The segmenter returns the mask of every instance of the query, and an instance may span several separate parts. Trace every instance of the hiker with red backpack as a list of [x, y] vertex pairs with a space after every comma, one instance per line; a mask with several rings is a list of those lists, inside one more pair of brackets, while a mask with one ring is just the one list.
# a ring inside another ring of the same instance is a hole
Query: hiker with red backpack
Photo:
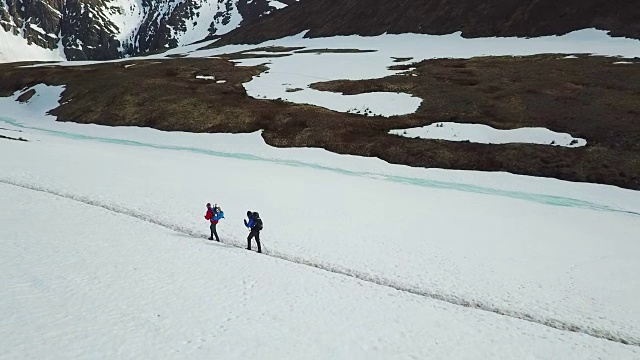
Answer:
[[206, 211], [205, 219], [210, 221], [210, 225], [211, 235], [208, 239], [213, 240], [215, 235], [216, 241], [220, 242], [219, 236], [218, 236], [216, 227], [219, 221], [224, 218], [224, 213], [218, 205], [216, 204], [212, 207], [210, 203], [207, 203], [207, 213]]

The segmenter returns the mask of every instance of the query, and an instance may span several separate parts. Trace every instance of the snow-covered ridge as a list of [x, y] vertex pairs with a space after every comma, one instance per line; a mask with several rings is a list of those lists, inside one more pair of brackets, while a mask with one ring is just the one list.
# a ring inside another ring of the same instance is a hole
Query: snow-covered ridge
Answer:
[[466, 141], [474, 143], [495, 144], [524, 143], [568, 147], [577, 147], [586, 146], [586, 139], [575, 138], [569, 134], [563, 133], [558, 133], [545, 128], [524, 128], [504, 130], [495, 128], [482, 124], [456, 123], [444, 122], [442, 123], [437, 123], [422, 127], [390, 130], [390, 134], [414, 138], [433, 139], [453, 141]]

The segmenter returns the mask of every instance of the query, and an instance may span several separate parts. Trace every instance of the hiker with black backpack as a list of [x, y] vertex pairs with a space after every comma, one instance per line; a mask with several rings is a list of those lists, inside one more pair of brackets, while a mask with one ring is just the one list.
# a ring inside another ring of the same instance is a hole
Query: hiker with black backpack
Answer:
[[260, 236], [260, 232], [263, 228], [263, 223], [260, 217], [258, 212], [247, 211], [248, 221], [244, 220], [245, 226], [250, 229], [250, 232], [247, 239], [247, 250], [251, 250], [251, 242], [252, 238], [255, 238], [257, 245], [258, 249], [258, 253], [262, 253], [261, 249]]

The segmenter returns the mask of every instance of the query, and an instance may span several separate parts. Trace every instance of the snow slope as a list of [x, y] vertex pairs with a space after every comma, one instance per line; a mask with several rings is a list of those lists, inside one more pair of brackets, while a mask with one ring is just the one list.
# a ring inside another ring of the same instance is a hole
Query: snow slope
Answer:
[[[0, 106], [11, 111], [15, 120], [3, 119], [4, 132], [20, 131], [30, 142], [0, 141], [3, 166], [0, 182], [45, 190], [143, 219], [195, 236], [206, 236], [208, 228], [202, 218], [205, 202], [216, 202], [223, 207], [227, 218], [218, 226], [223, 242], [243, 247], [246, 233], [241, 220], [247, 210], [261, 211], [266, 227], [263, 235], [268, 255], [301, 263], [464, 307], [476, 308], [563, 329], [569, 329], [617, 341], [640, 344], [640, 309], [637, 301], [640, 245], [639, 193], [613, 187], [497, 174], [471, 175], [467, 172], [414, 170], [369, 159], [341, 156], [311, 149], [270, 149], [255, 135], [165, 133], [148, 129], [116, 128], [55, 123], [41, 114], [47, 101], [55, 100], [61, 89], [42, 88], [29, 105], [18, 105], [10, 99], [3, 99]], [[363, 168], [384, 169], [377, 173], [360, 173]], [[420, 175], [414, 178], [401, 178], [408, 173]], [[234, 152], [241, 147], [247, 152]]]
[[34, 44], [29, 44], [26, 39], [21, 36], [14, 35], [0, 27], [0, 63], [24, 61], [62, 61], [66, 59], [61, 49], [49, 50], [38, 46]]
[[122, 43], [131, 42], [136, 33], [138, 28], [143, 20], [147, 10], [143, 5], [142, 0], [111, 0], [108, 7], [103, 11], [107, 17], [117, 28], [116, 38]]
[[634, 359], [640, 356], [638, 348], [548, 328], [540, 325], [432, 300], [336, 274], [193, 238], [141, 220], [45, 193], [0, 184], [1, 217], [0, 237], [3, 241], [0, 299], [0, 359], [138, 358], [171, 359], [250, 358], [254, 359], [305, 358], [381, 359], [386, 358], [552, 358], [575, 359], [598, 358]]
[[283, 258], [296, 258], [397, 288], [447, 300], [521, 317], [532, 317], [543, 323], [557, 321], [632, 341], [638, 338], [640, 314], [637, 302], [640, 217], [636, 216], [538, 204], [520, 200], [418, 187], [258, 161], [219, 157], [180, 151], [72, 141], [21, 133], [22, 137], [35, 141], [27, 144], [5, 141], [0, 146], [2, 154], [16, 154], [3, 162], [6, 168], [0, 181], [34, 187], [87, 199], [197, 235], [206, 236], [208, 229], [201, 213], [207, 201], [222, 204], [227, 219], [218, 228], [223, 241], [241, 246], [246, 233], [240, 220], [247, 210], [261, 211], [266, 225], [264, 236], [268, 250]]

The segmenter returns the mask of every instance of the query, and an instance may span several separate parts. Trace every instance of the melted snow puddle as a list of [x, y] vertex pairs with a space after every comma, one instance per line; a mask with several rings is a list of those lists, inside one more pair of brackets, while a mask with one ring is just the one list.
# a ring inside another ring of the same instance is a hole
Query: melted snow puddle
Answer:
[[569, 134], [565, 133], [558, 133], [545, 128], [523, 128], [507, 130], [496, 129], [487, 125], [479, 124], [466, 124], [446, 122], [442, 123], [437, 123], [422, 127], [390, 130], [390, 134], [414, 138], [431, 139], [453, 141], [466, 141], [474, 143], [491, 144], [498, 144], [521, 143], [556, 146], [571, 147], [580, 147], [586, 145], [586, 140], [581, 138], [575, 138]]

